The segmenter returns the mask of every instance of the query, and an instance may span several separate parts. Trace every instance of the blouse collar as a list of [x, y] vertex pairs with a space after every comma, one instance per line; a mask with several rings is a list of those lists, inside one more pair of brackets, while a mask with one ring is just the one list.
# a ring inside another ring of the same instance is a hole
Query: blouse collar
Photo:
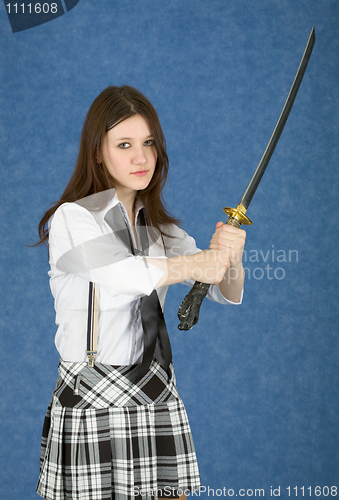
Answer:
[[[102, 227], [104, 220], [105, 216], [109, 210], [118, 204], [120, 204], [126, 214], [127, 212], [124, 206], [117, 196], [115, 188], [113, 188], [108, 190], [88, 196], [79, 200], [74, 202], [85, 208], [92, 214], [98, 224]], [[136, 199], [136, 221], [140, 210], [144, 206], [140, 199]]]

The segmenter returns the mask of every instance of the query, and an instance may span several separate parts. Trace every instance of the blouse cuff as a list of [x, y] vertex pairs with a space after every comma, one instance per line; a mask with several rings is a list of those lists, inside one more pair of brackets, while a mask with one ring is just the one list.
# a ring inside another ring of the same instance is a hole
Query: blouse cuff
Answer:
[[209, 289], [207, 297], [211, 299], [213, 301], [217, 302], [221, 304], [225, 304], [240, 305], [242, 302], [244, 289], [242, 289], [241, 294], [239, 301], [235, 302], [230, 300], [225, 297], [224, 296], [220, 290], [219, 285], [211, 285]]

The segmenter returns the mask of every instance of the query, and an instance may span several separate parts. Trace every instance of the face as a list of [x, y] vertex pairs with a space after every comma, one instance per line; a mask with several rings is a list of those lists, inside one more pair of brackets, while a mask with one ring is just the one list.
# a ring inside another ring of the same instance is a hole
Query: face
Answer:
[[155, 169], [157, 158], [157, 153], [153, 137], [147, 122], [141, 115], [134, 115], [120, 123], [108, 131], [105, 137], [102, 150], [102, 158], [109, 172], [115, 180], [115, 187], [118, 195], [130, 195], [146, 188], [151, 180]]

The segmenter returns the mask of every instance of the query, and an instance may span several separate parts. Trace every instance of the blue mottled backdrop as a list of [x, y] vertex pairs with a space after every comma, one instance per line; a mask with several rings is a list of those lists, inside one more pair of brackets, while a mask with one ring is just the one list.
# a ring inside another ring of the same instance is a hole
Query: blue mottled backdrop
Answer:
[[[324, 498], [331, 487], [339, 486], [338, 281], [338, 217], [339, 1], [335, 0], [79, 0], [69, 12], [39, 26], [13, 33], [4, 2], [0, 7], [1, 272], [0, 302], [1, 306], [0, 496], [7, 500], [36, 498], [40, 436], [44, 415], [57, 374], [58, 356], [53, 343], [55, 331], [53, 301], [49, 291], [47, 249], [27, 247], [37, 241], [37, 225], [46, 207], [60, 197], [75, 164], [82, 122], [93, 99], [108, 85], [130, 84], [145, 93], [157, 108], [167, 140], [171, 169], [165, 193], [169, 209], [183, 221], [183, 228], [194, 236], [200, 247], [207, 247], [216, 222], [224, 219], [223, 206], [236, 206], [265, 148], [284, 103], [313, 25], [318, 39], [287, 125], [248, 213], [254, 224], [247, 229], [246, 280], [244, 303], [241, 307], [224, 307], [204, 302], [199, 323], [189, 334], [177, 331], [177, 308], [188, 289], [179, 285], [171, 287], [166, 305], [166, 317], [172, 341], [178, 384], [190, 418], [203, 482], [210, 496], [258, 496], [261, 487], [266, 495], [285, 498], [304, 495], [309, 498]], [[337, 495], [332, 487], [329, 497]]]

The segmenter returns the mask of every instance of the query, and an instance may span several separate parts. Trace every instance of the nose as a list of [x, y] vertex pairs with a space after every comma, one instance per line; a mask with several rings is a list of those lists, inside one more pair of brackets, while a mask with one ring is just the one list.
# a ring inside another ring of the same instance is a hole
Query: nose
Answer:
[[139, 165], [143, 165], [147, 163], [148, 159], [144, 149], [143, 146], [139, 146], [135, 148], [134, 153], [132, 160], [133, 164]]

